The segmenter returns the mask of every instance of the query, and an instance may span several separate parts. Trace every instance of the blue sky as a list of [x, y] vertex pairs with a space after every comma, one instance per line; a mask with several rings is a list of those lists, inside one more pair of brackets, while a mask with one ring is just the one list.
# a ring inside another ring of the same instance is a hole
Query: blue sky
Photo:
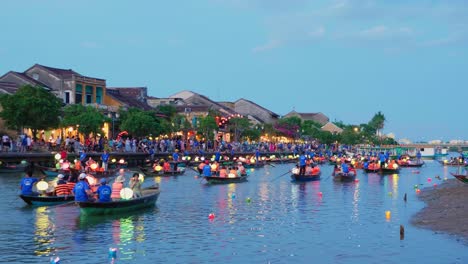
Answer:
[[294, 108], [297, 112], [322, 112], [334, 120], [355, 124], [367, 122], [378, 111], [382, 111], [387, 119], [385, 133], [393, 132], [397, 138], [409, 138], [415, 140], [448, 139], [467, 139], [468, 126], [465, 103], [468, 97], [468, 0], [401, 1], [343, 0], [330, 1], [278, 0], [117, 1], [113, 0], [87, 1], [63, 1], [3, 0], [0, 18], [2, 29], [0, 48], [0, 75], [10, 70], [23, 71], [35, 63], [74, 70], [85, 75], [106, 79], [109, 86], [147, 86], [151, 96], [166, 97], [182, 90], [191, 90], [221, 101], [232, 101], [242, 98], [249, 99], [283, 116]]

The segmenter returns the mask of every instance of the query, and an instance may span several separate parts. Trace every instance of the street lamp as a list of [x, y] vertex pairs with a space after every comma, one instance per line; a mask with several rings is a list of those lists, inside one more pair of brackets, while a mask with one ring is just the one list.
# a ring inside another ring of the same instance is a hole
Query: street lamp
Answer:
[[115, 121], [120, 117], [119, 114], [120, 113], [113, 112], [109, 112], [108, 115], [109, 119], [110, 117], [112, 121], [112, 139], [116, 138], [115, 137], [114, 128], [115, 130]]

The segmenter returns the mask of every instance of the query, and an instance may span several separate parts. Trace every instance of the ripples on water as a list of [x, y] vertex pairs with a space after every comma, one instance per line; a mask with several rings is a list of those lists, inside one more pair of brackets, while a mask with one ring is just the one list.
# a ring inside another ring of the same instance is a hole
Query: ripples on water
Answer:
[[[72, 205], [30, 208], [16, 196], [21, 175], [0, 175], [0, 192], [3, 198], [0, 207], [5, 214], [0, 221], [0, 262], [11, 263], [48, 263], [50, 256], [60, 256], [63, 263], [108, 263], [108, 247], [118, 247], [118, 263], [296, 263], [416, 263], [468, 263], [468, 250], [465, 246], [455, 241], [454, 237], [434, 234], [430, 231], [414, 228], [408, 223], [411, 216], [424, 206], [417, 200], [413, 185], [422, 183], [424, 187], [441, 182], [433, 176], [449, 177], [454, 168], [443, 168], [435, 162], [428, 161], [419, 174], [412, 173], [413, 169], [402, 168], [400, 175], [382, 176], [358, 172], [359, 182], [346, 183], [336, 182], [330, 177], [332, 166], [322, 165], [322, 178], [321, 182], [292, 183], [288, 175], [276, 178], [294, 165], [289, 164], [270, 166], [252, 172], [247, 183], [208, 186], [200, 179], [194, 179], [194, 173], [189, 170], [184, 176], [146, 179], [146, 183], [159, 182], [162, 191], [156, 207], [126, 215], [99, 217], [81, 216], [78, 208]], [[399, 241], [399, 224], [405, 225], [406, 233], [405, 240]], [[391, 211], [391, 220], [384, 219], [386, 210]], [[214, 220], [207, 219], [210, 212], [216, 215]], [[404, 193], [408, 193], [408, 203], [403, 202]], [[427, 182], [428, 177], [433, 179], [432, 184]]]

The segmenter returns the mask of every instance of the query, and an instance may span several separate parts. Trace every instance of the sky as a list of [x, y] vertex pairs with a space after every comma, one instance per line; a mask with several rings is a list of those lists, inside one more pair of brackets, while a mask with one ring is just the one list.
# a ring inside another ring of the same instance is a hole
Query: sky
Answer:
[[468, 139], [468, 126], [465, 103], [468, 97], [468, 0], [433, 0], [429, 1], [375, 0], [196, 0], [176, 1], [140, 0], [61, 1], [57, 0], [3, 0], [0, 18], [0, 76], [11, 70], [23, 71], [36, 63], [59, 68], [72, 69], [83, 75], [106, 79], [108, 87], [125, 87], [146, 86], [150, 96], [167, 97], [183, 90], [190, 90], [207, 96], [215, 101], [234, 101], [240, 98], [246, 98], [280, 115], [284, 115], [293, 110], [300, 112], [322, 112], [333, 121], [355, 124], [366, 123], [380, 110], [386, 117], [384, 133], [393, 133], [397, 139], [408, 138], [414, 141]]

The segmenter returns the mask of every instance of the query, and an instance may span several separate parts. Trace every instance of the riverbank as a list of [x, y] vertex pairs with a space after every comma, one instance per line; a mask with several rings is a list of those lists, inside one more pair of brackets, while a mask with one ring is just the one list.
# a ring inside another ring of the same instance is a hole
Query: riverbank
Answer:
[[459, 237], [464, 243], [468, 244], [468, 225], [467, 221], [468, 217], [468, 204], [466, 199], [468, 196], [468, 185], [462, 183], [455, 179], [452, 179], [447, 181], [435, 188], [424, 190], [420, 193], [419, 198], [426, 203], [426, 207], [413, 216], [411, 223], [422, 228], [430, 229], [436, 232], [442, 232]]

